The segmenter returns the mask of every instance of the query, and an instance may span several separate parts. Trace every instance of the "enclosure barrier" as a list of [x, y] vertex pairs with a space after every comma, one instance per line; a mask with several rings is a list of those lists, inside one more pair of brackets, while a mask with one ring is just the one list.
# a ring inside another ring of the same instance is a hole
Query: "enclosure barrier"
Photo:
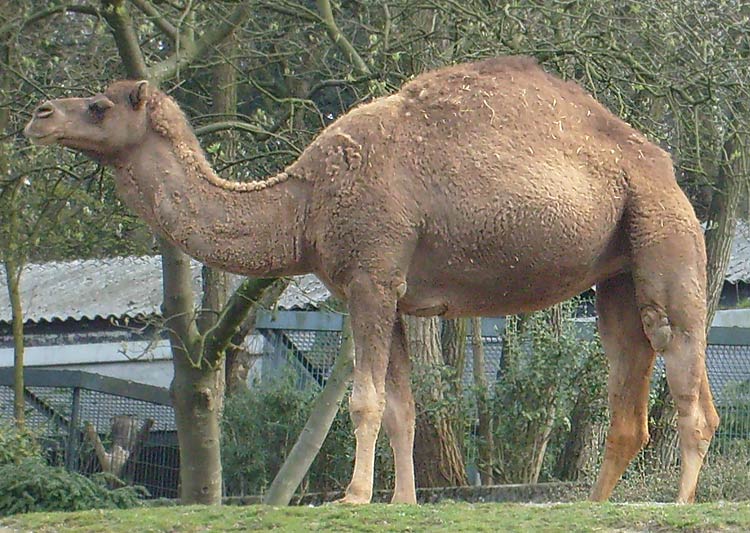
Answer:
[[[119, 476], [128, 482], [144, 485], [153, 497], [177, 498], [179, 471], [179, 454], [173, 410], [167, 389], [78, 371], [28, 368], [24, 371], [28, 427], [39, 434], [50, 464], [64, 465], [71, 470], [88, 473], [100, 470], [103, 456], [115, 441], [126, 442], [131, 452], [119, 468]], [[283, 311], [258, 315], [257, 330], [267, 341], [263, 356], [263, 378], [293, 369], [299, 387], [322, 386], [327, 379], [339, 347], [342, 316], [336, 313]], [[707, 358], [709, 378], [722, 421], [713, 446], [713, 453], [722, 453], [738, 443], [750, 440], [750, 328], [715, 327], [710, 331]], [[485, 372], [490, 383], [495, 382], [501, 366], [503, 319], [485, 319], [482, 323], [482, 336], [485, 347]], [[0, 416], [12, 420], [13, 388], [13, 368], [0, 368]], [[593, 335], [594, 322], [583, 320], [580, 325], [580, 335]], [[663, 363], [658, 360], [655, 373], [663, 372]], [[469, 365], [464, 374], [468, 379], [473, 373]], [[467, 366], [473, 359], [466, 356]]]

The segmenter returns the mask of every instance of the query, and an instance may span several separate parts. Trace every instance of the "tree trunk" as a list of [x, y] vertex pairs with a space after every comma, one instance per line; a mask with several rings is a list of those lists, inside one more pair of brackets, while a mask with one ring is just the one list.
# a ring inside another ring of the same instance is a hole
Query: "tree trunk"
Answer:
[[598, 436], [601, 431], [604, 418], [601, 414], [606, 411], [606, 388], [601, 370], [602, 360], [592, 352], [577, 379], [580, 386], [579, 392], [570, 415], [570, 427], [564, 439], [564, 444], [556, 462], [554, 474], [557, 479], [575, 481], [581, 478], [588, 468], [592, 467], [592, 460], [598, 452], [599, 443]]
[[95, 452], [103, 471], [111, 474], [119, 479], [122, 479], [125, 466], [136, 457], [141, 445], [147, 438], [150, 430], [154, 423], [153, 419], [147, 419], [138, 431], [137, 426], [137, 419], [131, 415], [118, 415], [112, 418], [111, 433], [112, 446], [108, 452], [104, 446], [93, 424], [87, 423], [85, 429], [86, 436], [94, 447]]
[[258, 310], [270, 308], [278, 299], [289, 284], [288, 278], [280, 278], [264, 291], [261, 297], [232, 338], [231, 344], [226, 353], [225, 371], [226, 375], [226, 394], [231, 395], [239, 391], [247, 389], [247, 381], [248, 373], [254, 361], [254, 355], [246, 351], [242, 346], [247, 335], [254, 329]]
[[[17, 264], [14, 250], [10, 250], [5, 265], [7, 282], [12, 314], [12, 329], [14, 353], [14, 416], [16, 427], [20, 430], [25, 429], [24, 364], [24, 336], [22, 303], [20, 293], [21, 266]], [[10, 217], [17, 218], [17, 212], [12, 206]]]
[[463, 391], [463, 379], [465, 367], [466, 351], [466, 343], [468, 328], [468, 318], [459, 318], [444, 320], [441, 335], [441, 344], [444, 362], [453, 369], [453, 376], [448, 376], [450, 379], [450, 388], [453, 395], [459, 399]]
[[[215, 325], [206, 328], [202, 335], [198, 330], [194, 309], [194, 296], [189, 258], [170, 243], [161, 240], [164, 293], [163, 313], [173, 355], [174, 377], [170, 390], [173, 401], [180, 448], [181, 503], [221, 504], [222, 491], [219, 420], [224, 388], [223, 356], [228, 344], [260, 292], [270, 285], [272, 280], [259, 279], [243, 284], [216, 318]], [[206, 29], [197, 41], [190, 30], [181, 30], [178, 38], [185, 44], [164, 60], [147, 67], [136, 31], [124, 0], [102, 0], [100, 13], [107, 22], [128, 78], [134, 79], [150, 79], [155, 86], [226, 40], [253, 12], [247, 3], [240, 3], [227, 18]], [[183, 16], [191, 15], [192, 3], [188, 3]]]
[[[521, 483], [534, 484], [538, 483], [541, 470], [553, 427], [554, 418], [556, 414], [557, 406], [553, 402], [548, 409], [546, 418], [539, 424], [529, 426], [530, 437], [529, 460], [521, 478]], [[551, 387], [547, 395], [552, 403], [554, 399], [556, 393], [557, 387]]]
[[707, 330], [709, 330], [718, 307], [726, 271], [731, 255], [731, 251], [741, 196], [747, 185], [745, 162], [746, 154], [742, 153], [743, 147], [739, 147], [734, 134], [724, 143], [722, 161], [720, 166], [718, 179], [719, 189], [714, 192], [707, 219], [706, 240], [707, 264]]
[[170, 390], [174, 407], [180, 450], [180, 498], [182, 503], [220, 504], [222, 494], [222, 467], [220, 457], [220, 429], [219, 424], [223, 383], [223, 373], [217, 372], [209, 368], [194, 366], [189, 360], [189, 355], [174, 357], [175, 374]]
[[[23, 263], [18, 241], [20, 235], [18, 205], [16, 198], [21, 183], [7, 184], [5, 205], [0, 204], [7, 217], [5, 232], [8, 241], [3, 252], [5, 263], [7, 285], [11, 306], [14, 353], [14, 415], [15, 423], [19, 430], [23, 430], [25, 425], [24, 380], [23, 366], [24, 362], [24, 347], [23, 314], [19, 288]], [[5, 178], [10, 175], [10, 145], [1, 138], [10, 130], [10, 108], [3, 103], [10, 100], [11, 78], [6, 69], [0, 67], [0, 177]], [[9, 43], [0, 42], [0, 65], [9, 65], [11, 60], [11, 48]], [[0, 22], [5, 22], [5, 16], [0, 15]], [[0, 35], [0, 41], [6, 36]]]
[[563, 438], [562, 450], [558, 456], [554, 470], [554, 475], [557, 479], [574, 481], [580, 479], [587, 469], [593, 467], [592, 461], [598, 454], [599, 442], [598, 437], [601, 432], [607, 403], [605, 377], [601, 352], [592, 350], [583, 364], [573, 383], [578, 392], [570, 416], [570, 427]]
[[493, 467], [495, 452], [494, 437], [492, 427], [492, 416], [487, 378], [485, 372], [485, 360], [484, 347], [481, 332], [481, 318], [472, 318], [472, 341], [473, 375], [477, 401], [478, 421], [478, 459], [477, 463], [482, 485], [494, 485]]
[[[558, 390], [558, 383], [551, 383], [546, 392], [546, 396], [549, 400], [549, 407], [545, 412], [546, 416], [535, 423], [529, 424], [530, 459], [521, 482], [525, 483], [534, 484], [538, 482], [547, 448], [553, 427], [557, 409], [555, 398]], [[549, 325], [555, 338], [559, 339], [562, 335], [563, 319], [563, 304], [559, 303], [551, 307], [549, 311]]]
[[170, 389], [173, 404], [180, 448], [180, 496], [182, 503], [220, 504], [222, 495], [222, 473], [220, 457], [220, 436], [219, 417], [223, 387], [223, 372], [218, 372], [205, 359], [192, 313], [193, 302], [192, 279], [189, 258], [171, 244], [162, 243], [162, 255], [165, 299], [164, 306], [165, 324], [170, 334], [173, 357], [174, 376]]
[[450, 407], [446, 409], [446, 415], [453, 427], [452, 431], [457, 438], [463, 464], [465, 464], [463, 457], [463, 446], [464, 418], [463, 380], [466, 362], [466, 350], [469, 318], [464, 318], [442, 320], [441, 344], [443, 359], [448, 370], [443, 376], [448, 386], [446, 392], [449, 396]]
[[577, 398], [570, 416], [570, 431], [556, 462], [555, 471], [555, 477], [560, 480], [567, 481], [576, 481], [581, 473], [587, 445], [592, 437], [593, 426], [588, 406], [591, 399], [587, 394], [580, 394]]
[[[498, 405], [509, 406], [513, 419], [502, 412], [496, 414], [496, 426], [502, 430], [497, 445], [496, 478], [503, 483], [537, 483], [538, 481], [557, 412], [557, 393], [560, 382], [558, 376], [561, 352], [553, 352], [559, 345], [559, 339], [562, 328], [562, 304], [557, 304], [541, 315], [534, 314], [507, 318], [503, 348], [503, 372], [497, 384]], [[551, 363], [554, 369], [535, 366]], [[537, 342], [545, 343], [540, 347]]]
[[463, 486], [467, 484], [465, 469], [460, 442], [445, 406], [442, 372], [444, 364], [440, 341], [440, 323], [438, 318], [421, 318], [405, 316], [404, 323], [408, 350], [414, 365], [416, 381], [415, 390], [417, 414], [414, 457], [415, 463], [416, 483], [418, 487]]
[[344, 322], [341, 346], [332, 371], [323, 389], [313, 403], [311, 414], [289, 455], [274, 479], [263, 502], [270, 505], [288, 505], [291, 499], [321, 448], [345, 394], [351, 377], [354, 361], [354, 345], [348, 315]]

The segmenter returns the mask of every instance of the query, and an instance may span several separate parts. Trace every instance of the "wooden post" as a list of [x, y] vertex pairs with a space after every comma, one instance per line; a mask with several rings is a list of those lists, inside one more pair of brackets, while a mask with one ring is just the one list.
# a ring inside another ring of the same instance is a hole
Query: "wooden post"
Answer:
[[80, 411], [81, 407], [80, 403], [81, 389], [75, 386], [72, 396], [72, 407], [66, 452], [66, 468], [70, 471], [76, 471], [78, 468], [78, 456], [80, 440]]

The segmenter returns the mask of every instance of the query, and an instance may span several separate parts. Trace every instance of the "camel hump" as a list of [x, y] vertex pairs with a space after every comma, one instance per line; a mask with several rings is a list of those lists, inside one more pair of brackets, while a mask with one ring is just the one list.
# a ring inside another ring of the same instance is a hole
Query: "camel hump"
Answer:
[[418, 76], [404, 86], [401, 91], [407, 98], [422, 99], [431, 96], [424, 92], [428, 88], [453, 87], [451, 86], [467, 87], [472, 80], [479, 78], [513, 80], [517, 77], [546, 75], [535, 59], [527, 56], [501, 56], [486, 59], [471, 63], [458, 64], [422, 74]]

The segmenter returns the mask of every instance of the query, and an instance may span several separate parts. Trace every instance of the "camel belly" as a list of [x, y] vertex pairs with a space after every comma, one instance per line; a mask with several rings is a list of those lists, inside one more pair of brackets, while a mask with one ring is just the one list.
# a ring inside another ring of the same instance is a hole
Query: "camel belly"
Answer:
[[589, 271], [569, 272], [566, 276], [550, 275], [546, 273], [532, 273], [517, 275], [498, 269], [498, 276], [494, 278], [465, 278], [454, 274], [450, 276], [451, 282], [447, 284], [439, 283], [431, 283], [425, 273], [417, 272], [409, 276], [407, 292], [399, 302], [399, 310], [404, 313], [419, 316], [442, 316], [448, 318], [463, 316], [498, 316], [539, 310], [568, 299], [585, 291], [598, 281], [608, 277], [623, 269], [622, 264], [616, 266], [614, 262], [610, 268], [611, 273]]
[[498, 230], [488, 234], [486, 228], [491, 224], [475, 214], [473, 230], [461, 232], [444, 226], [432, 234], [427, 232], [417, 245], [407, 276], [407, 292], [399, 302], [400, 309], [408, 314], [454, 316], [495, 316], [541, 309], [579, 294], [598, 282], [628, 269], [627, 242], [616, 221], [600, 218], [600, 223], [585, 230], [582, 221], [573, 216], [552, 220], [542, 209], [526, 215], [532, 224], [508, 224], [506, 231]]
[[495, 176], [483, 171], [469, 178], [447, 180], [448, 185], [433, 188], [439, 193], [457, 188], [456, 195], [437, 194], [430, 199], [430, 212], [420, 230], [419, 240], [410, 262], [407, 275], [407, 292], [398, 304], [405, 312], [419, 314], [441, 314], [445, 316], [498, 315], [543, 308], [585, 291], [593, 284], [626, 268], [628, 247], [621, 226], [626, 194], [621, 176], [613, 172], [604, 177], [598, 173], [577, 167], [564, 158], [544, 158], [533, 168], [523, 169], [509, 165], [508, 173]]

